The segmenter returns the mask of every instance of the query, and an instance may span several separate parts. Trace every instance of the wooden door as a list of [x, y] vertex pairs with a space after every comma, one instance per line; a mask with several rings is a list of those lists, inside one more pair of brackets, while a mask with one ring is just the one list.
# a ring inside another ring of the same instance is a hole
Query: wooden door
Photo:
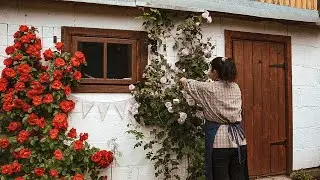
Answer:
[[[226, 52], [228, 57], [232, 57], [236, 63], [238, 71], [238, 76], [237, 81], [242, 91], [243, 103], [243, 116], [248, 146], [248, 163], [250, 176], [261, 176], [275, 174], [285, 174], [287, 171], [288, 154], [290, 146], [289, 145], [288, 128], [286, 106], [288, 102], [288, 98], [286, 90], [286, 70], [285, 65], [288, 65], [287, 60], [287, 46], [286, 42], [273, 41], [270, 39], [262, 39], [252, 34], [248, 34], [236, 32], [230, 32], [225, 34], [230, 36], [226, 38]], [[232, 38], [232, 33], [237, 33], [243, 36]]]

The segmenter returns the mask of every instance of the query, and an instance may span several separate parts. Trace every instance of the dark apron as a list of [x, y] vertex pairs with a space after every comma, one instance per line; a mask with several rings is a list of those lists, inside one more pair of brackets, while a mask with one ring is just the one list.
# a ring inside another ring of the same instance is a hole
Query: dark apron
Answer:
[[[213, 180], [212, 163], [212, 153], [214, 141], [216, 135], [219, 128], [222, 124], [210, 121], [206, 121], [204, 126], [205, 136], [205, 172], [206, 180]], [[238, 138], [244, 139], [244, 131], [240, 123], [236, 123], [232, 124], [229, 124], [228, 131], [230, 138], [238, 144], [238, 150], [239, 162], [241, 163], [240, 143], [240, 139]], [[245, 167], [246, 173], [245, 171], [245, 176], [248, 176], [247, 169], [247, 162], [245, 158], [243, 166], [244, 165]]]

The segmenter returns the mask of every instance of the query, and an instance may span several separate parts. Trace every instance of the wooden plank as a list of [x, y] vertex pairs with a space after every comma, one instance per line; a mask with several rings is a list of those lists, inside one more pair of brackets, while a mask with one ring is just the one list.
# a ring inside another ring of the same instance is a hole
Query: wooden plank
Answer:
[[291, 0], [290, 2], [290, 6], [293, 7], [297, 6], [296, 5], [296, 1], [295, 0]]
[[290, 0], [285, 0], [285, 3], [283, 3], [287, 6], [290, 6]]
[[[285, 94], [285, 70], [283, 69], [278, 69], [278, 97], [279, 109], [278, 107], [279, 121], [278, 119], [279, 125], [278, 124], [279, 130], [279, 140], [285, 140], [286, 138], [286, 125], [285, 106], [286, 106], [285, 101], [286, 103]], [[279, 145], [279, 153], [278, 157], [279, 159], [279, 163], [278, 168], [279, 166], [278, 172], [285, 172], [286, 168], [286, 146], [285, 144], [283, 145]], [[284, 49], [284, 45], [280, 43], [278, 50], [278, 55], [277, 60], [278, 58], [278, 64], [285, 63]]]
[[312, 6], [313, 8], [311, 9], [316, 10], [318, 9], [318, 0], [313, 0], [313, 4]]
[[261, 128], [260, 135], [262, 143], [262, 154], [261, 154], [265, 159], [263, 162], [261, 171], [265, 174], [269, 174], [270, 172], [270, 118], [271, 120], [270, 111], [270, 91], [271, 93], [270, 86], [270, 69], [269, 64], [270, 66], [269, 47], [269, 43], [265, 41], [262, 45], [261, 53], [261, 57], [262, 75], [261, 81], [262, 85], [261, 89], [262, 91], [262, 109]]
[[[262, 77], [262, 66], [260, 62], [261, 60], [261, 52], [263, 47], [263, 43], [255, 42], [253, 44], [253, 85], [254, 83], [253, 90], [253, 110], [252, 108], [253, 114], [253, 129], [254, 133], [253, 134], [254, 136], [253, 145], [255, 148], [255, 157], [264, 157], [263, 154], [263, 143], [264, 143], [261, 137], [261, 132], [263, 128], [262, 125], [262, 114], [263, 116], [262, 107], [262, 85], [261, 81]], [[253, 162], [254, 168], [255, 171], [251, 173], [255, 175], [260, 175], [264, 174], [263, 167], [263, 161], [259, 158], [254, 158]]]
[[[271, 132], [270, 141], [273, 142], [277, 142], [278, 140], [279, 133], [278, 128], [279, 123], [278, 122], [279, 117], [278, 116], [278, 105], [279, 107], [278, 100], [278, 69], [276, 68], [270, 68], [270, 85], [271, 91], [270, 102], [271, 110], [270, 115], [271, 113], [271, 117], [270, 121], [272, 125]], [[279, 169], [278, 164], [278, 158], [279, 150], [278, 146], [271, 146], [270, 144], [271, 148], [271, 173], [275, 173]], [[270, 46], [270, 64], [277, 64], [278, 43], [272, 43]]]
[[253, 58], [252, 54], [253, 50], [253, 45], [252, 41], [244, 41], [244, 45], [243, 58], [246, 62], [241, 62], [245, 64], [243, 71], [245, 72], [243, 78], [243, 82], [244, 84], [242, 89], [243, 105], [243, 109], [244, 111], [243, 116], [244, 126], [245, 128], [248, 151], [247, 150], [248, 156], [248, 167], [250, 175], [252, 175], [256, 172], [254, 172], [255, 168], [255, 164], [253, 164], [254, 159], [258, 157], [256, 156], [255, 155], [255, 151], [254, 151], [256, 147], [253, 146], [254, 137], [253, 130], [254, 132], [253, 121], [254, 121], [252, 107], [253, 109], [253, 65], [252, 67], [253, 62]]
[[302, 0], [302, 8], [306, 9], [307, 7], [307, 0]]
[[306, 5], [307, 10], [308, 9], [312, 9], [312, 0], [307, 0]]
[[241, 90], [243, 87], [243, 73], [244, 75], [243, 67], [244, 65], [243, 60], [244, 62], [243, 55], [243, 41], [235, 40], [233, 40], [233, 57], [235, 60], [236, 65], [238, 72], [238, 79], [237, 81], [240, 88]]
[[295, 7], [298, 8], [302, 8], [302, 4], [301, 0], [295, 0]]

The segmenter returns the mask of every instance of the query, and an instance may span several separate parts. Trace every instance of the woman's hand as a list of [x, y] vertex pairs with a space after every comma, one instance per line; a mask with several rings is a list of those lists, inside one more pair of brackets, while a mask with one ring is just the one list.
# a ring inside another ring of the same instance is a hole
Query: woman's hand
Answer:
[[185, 87], [187, 83], [187, 79], [184, 77], [183, 76], [180, 80], [180, 82], [183, 88]]

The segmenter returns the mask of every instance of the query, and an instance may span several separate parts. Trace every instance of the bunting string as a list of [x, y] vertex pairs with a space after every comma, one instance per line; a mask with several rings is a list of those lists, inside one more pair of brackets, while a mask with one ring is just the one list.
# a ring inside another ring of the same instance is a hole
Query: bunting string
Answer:
[[128, 117], [130, 108], [136, 102], [134, 98], [133, 97], [123, 100], [119, 101], [105, 102], [101, 102], [86, 100], [80, 98], [72, 95], [69, 95], [68, 98], [76, 103], [76, 107], [80, 102], [81, 108], [82, 106], [81, 112], [82, 110], [82, 118], [86, 118], [90, 111], [93, 107], [97, 107], [100, 115], [100, 120], [103, 121], [104, 121], [107, 116], [108, 111], [113, 107], [115, 108], [122, 120], [126, 119]]

